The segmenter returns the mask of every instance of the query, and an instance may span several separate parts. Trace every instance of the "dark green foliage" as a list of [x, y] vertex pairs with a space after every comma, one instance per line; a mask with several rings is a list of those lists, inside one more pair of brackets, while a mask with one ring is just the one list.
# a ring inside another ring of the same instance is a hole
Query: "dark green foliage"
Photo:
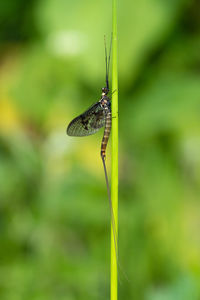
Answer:
[[[105, 76], [103, 35], [110, 35], [110, 9], [107, 2], [83, 1], [46, 0], [32, 2], [16, 1], [0, 4], [0, 12], [2, 23], [0, 30], [1, 47], [8, 49], [1, 58], [0, 85], [0, 225], [1, 240], [0, 298], [6, 300], [109, 299], [109, 265], [110, 245], [109, 208], [100, 153], [101, 132], [94, 136], [76, 139], [67, 137], [65, 131], [69, 121], [99, 99]], [[200, 170], [200, 18], [198, 1], [127, 1], [119, 2], [119, 120], [120, 140], [119, 229], [120, 261], [130, 281], [119, 285], [119, 299], [154, 300], [196, 300], [200, 298], [199, 278], [200, 268], [199, 220]], [[108, 150], [107, 160], [108, 166], [110, 161]], [[36, 40], [35, 36], [40, 36], [40, 41]]]

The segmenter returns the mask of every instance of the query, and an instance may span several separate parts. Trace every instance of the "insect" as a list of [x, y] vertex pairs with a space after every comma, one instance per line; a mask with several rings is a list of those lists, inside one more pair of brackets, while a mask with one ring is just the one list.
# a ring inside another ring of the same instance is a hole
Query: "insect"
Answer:
[[[105, 44], [105, 50], [106, 72], [106, 87], [103, 87], [101, 97], [99, 101], [93, 105], [83, 113], [71, 121], [67, 128], [67, 134], [70, 136], [76, 136], [78, 137], [91, 135], [97, 132], [100, 128], [105, 127], [101, 145], [101, 157], [105, 160], [106, 153], [106, 149], [108, 142], [109, 137], [111, 130], [112, 117], [111, 114], [111, 101], [108, 95], [109, 91], [109, 79], [108, 81], [109, 74], [110, 56], [110, 52], [107, 60], [107, 55], [106, 42]], [[111, 52], [111, 45], [110, 50]]]
[[106, 74], [106, 86], [102, 88], [102, 92], [100, 100], [94, 104], [88, 109], [83, 113], [72, 120], [69, 124], [67, 128], [67, 134], [70, 136], [82, 137], [91, 135], [95, 133], [104, 126], [104, 132], [101, 144], [101, 152], [100, 152], [103, 164], [106, 182], [109, 202], [114, 241], [115, 246], [116, 258], [117, 264], [119, 264], [117, 250], [117, 237], [116, 228], [111, 198], [106, 166], [105, 162], [106, 154], [106, 149], [108, 142], [111, 130], [112, 119], [111, 108], [111, 98], [108, 96], [109, 92], [109, 71], [111, 51], [112, 43], [112, 38], [110, 44], [109, 57], [107, 57], [107, 51], [106, 44], [104, 36], [105, 52]]

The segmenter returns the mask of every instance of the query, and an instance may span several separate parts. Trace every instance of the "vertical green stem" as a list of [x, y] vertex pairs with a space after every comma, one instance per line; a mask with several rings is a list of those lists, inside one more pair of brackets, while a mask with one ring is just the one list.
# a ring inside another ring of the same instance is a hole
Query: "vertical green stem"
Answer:
[[[117, 0], [112, 0], [112, 9], [113, 13], [112, 20], [112, 93], [113, 91], [112, 100], [112, 136], [111, 140], [112, 146], [111, 175], [111, 198], [113, 207], [113, 211], [115, 223], [116, 239], [116, 247], [118, 248], [118, 81], [117, 58]], [[118, 290], [118, 272], [116, 256], [116, 251], [119, 251], [115, 247], [115, 243], [113, 234], [112, 221], [111, 224], [111, 296], [110, 300], [117, 300]]]

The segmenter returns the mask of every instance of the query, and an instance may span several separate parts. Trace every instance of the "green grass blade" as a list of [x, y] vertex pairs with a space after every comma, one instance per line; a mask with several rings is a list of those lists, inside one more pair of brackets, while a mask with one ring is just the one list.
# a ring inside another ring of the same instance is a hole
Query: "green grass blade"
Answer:
[[113, 234], [114, 230], [116, 231], [116, 244], [118, 249], [118, 79], [117, 60], [117, 6], [116, 0], [112, 0], [112, 7], [113, 11], [112, 22], [112, 92], [114, 92], [112, 96], [112, 135], [111, 142], [112, 146], [111, 173], [111, 195], [115, 225], [116, 228], [113, 230], [113, 225], [111, 221], [111, 296], [110, 300], [117, 300], [118, 290], [118, 272], [116, 256], [116, 251], [119, 251], [115, 247], [115, 243]]

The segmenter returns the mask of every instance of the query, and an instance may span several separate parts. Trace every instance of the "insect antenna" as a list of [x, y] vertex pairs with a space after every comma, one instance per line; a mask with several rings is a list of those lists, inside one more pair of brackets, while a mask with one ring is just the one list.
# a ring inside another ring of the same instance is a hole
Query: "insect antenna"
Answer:
[[107, 89], [109, 89], [108, 74], [108, 65], [107, 54], [106, 39], [104, 34], [104, 41], [105, 53], [105, 57], [106, 71], [106, 85]]
[[107, 78], [109, 79], [109, 75], [110, 65], [111, 51], [112, 47], [112, 35], [111, 33], [110, 47], [109, 51], [108, 64], [108, 74]]
[[109, 56], [108, 58], [107, 53], [106, 40], [105, 36], [104, 34], [104, 39], [105, 55], [106, 71], [106, 86], [109, 91], [109, 76], [110, 60], [111, 55], [112, 41], [112, 34], [111, 36], [110, 47], [109, 52]]

